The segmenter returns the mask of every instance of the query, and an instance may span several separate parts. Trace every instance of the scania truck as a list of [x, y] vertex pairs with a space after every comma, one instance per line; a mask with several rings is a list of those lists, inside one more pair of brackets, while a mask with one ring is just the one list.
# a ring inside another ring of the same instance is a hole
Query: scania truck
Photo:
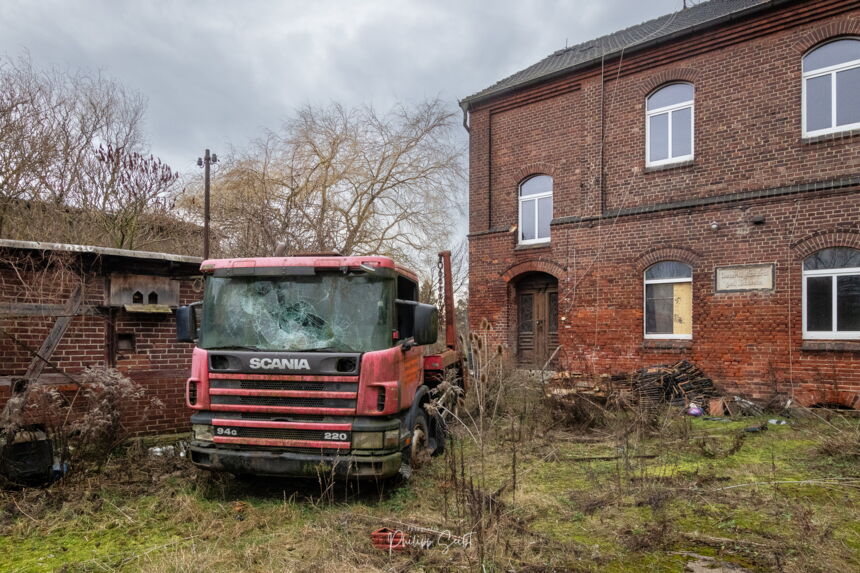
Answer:
[[324, 474], [384, 478], [409, 473], [445, 447], [446, 419], [467, 384], [467, 373], [454, 322], [450, 251], [438, 254], [444, 312], [444, 343], [438, 342], [440, 312], [435, 305], [420, 303], [418, 277], [388, 257], [323, 255], [205, 260], [200, 267], [204, 278], [203, 301], [177, 309], [177, 340], [195, 343], [190, 376], [186, 385], [186, 405], [193, 410], [190, 459], [198, 467], [237, 474], [308, 477]]

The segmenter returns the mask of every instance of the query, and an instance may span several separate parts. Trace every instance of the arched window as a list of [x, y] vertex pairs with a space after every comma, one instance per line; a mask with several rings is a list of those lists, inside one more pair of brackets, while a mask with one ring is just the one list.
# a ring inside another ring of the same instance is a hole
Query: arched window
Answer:
[[824, 44], [807, 53], [803, 59], [803, 136], [813, 136], [860, 128], [860, 39], [841, 39]]
[[687, 264], [676, 261], [663, 261], [650, 266], [645, 272], [645, 338], [692, 339], [692, 268]]
[[834, 247], [819, 251], [806, 258], [803, 263], [803, 318], [804, 338], [813, 339], [860, 339], [860, 250], [844, 247]]
[[550, 241], [550, 225], [553, 210], [552, 205], [553, 179], [546, 175], [536, 175], [527, 179], [520, 184], [519, 191], [519, 244], [530, 244]]
[[673, 83], [665, 86], [652, 93], [646, 100], [646, 166], [656, 166], [689, 160], [693, 159], [694, 125], [694, 87], [687, 83]]

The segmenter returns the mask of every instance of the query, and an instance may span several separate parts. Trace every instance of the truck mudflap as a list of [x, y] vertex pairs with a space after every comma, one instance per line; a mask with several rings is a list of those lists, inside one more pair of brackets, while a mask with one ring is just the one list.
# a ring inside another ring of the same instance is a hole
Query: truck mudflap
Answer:
[[327, 455], [257, 450], [251, 451], [235, 450], [213, 447], [213, 444], [199, 445], [192, 441], [189, 448], [192, 462], [199, 467], [210, 470], [239, 474], [293, 477], [317, 477], [321, 475], [333, 475], [337, 477], [385, 478], [397, 475], [401, 468], [402, 458], [400, 451], [386, 454], [364, 455], [353, 455], [348, 453]]

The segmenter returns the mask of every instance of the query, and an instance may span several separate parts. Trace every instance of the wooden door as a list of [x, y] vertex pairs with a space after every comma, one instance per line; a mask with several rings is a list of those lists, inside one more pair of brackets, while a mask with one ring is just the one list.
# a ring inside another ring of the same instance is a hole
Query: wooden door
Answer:
[[524, 367], [541, 368], [553, 353], [558, 345], [558, 289], [556, 280], [547, 274], [525, 279], [516, 286], [517, 340], [517, 352], [519, 365]]

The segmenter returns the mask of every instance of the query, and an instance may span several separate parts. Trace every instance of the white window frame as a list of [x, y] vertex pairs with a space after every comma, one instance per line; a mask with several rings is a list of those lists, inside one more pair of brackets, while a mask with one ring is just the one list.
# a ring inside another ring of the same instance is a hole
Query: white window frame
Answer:
[[[831, 42], [826, 42], [807, 52], [801, 59], [802, 83], [802, 132], [804, 138], [808, 138], [842, 132], [860, 128], [860, 122], [840, 126], [836, 126], [837, 114], [837, 100], [836, 77], [838, 72], [860, 67], [860, 59], [853, 60], [845, 63], [818, 69], [808, 72], [803, 71], [803, 63], [807, 56], [816, 50]], [[831, 127], [812, 131], [807, 131], [807, 84], [808, 80], [827, 75], [831, 75]], [[860, 41], [856, 38], [839, 38], [832, 41], [849, 40]]]
[[[656, 284], [660, 284], [693, 283], [693, 277], [685, 278], [651, 279], [644, 278], [647, 270], [643, 274], [644, 281], [643, 294], [643, 333], [645, 339], [655, 339], [692, 340], [692, 334], [649, 334], [647, 331], [647, 285]], [[688, 264], [681, 261], [677, 261], [690, 267], [692, 275], [692, 267]], [[691, 309], [691, 332], [692, 330], [692, 307]], [[691, 306], [692, 304], [692, 286], [691, 288]], [[655, 264], [668, 261], [660, 261]]]
[[[653, 167], [689, 161], [694, 160], [695, 150], [695, 85], [684, 82], [674, 82], [692, 86], [694, 91], [693, 99], [652, 110], [648, 110], [648, 100], [661, 90], [673, 84], [667, 84], [656, 90], [647, 96], [645, 104], [646, 114], [646, 167]], [[690, 107], [691, 112], [690, 133], [690, 153], [686, 155], [674, 157], [672, 155], [673, 144], [672, 139], [672, 118], [673, 112]], [[652, 117], [666, 112], [668, 115], [667, 130], [669, 158], [663, 160], [651, 161], [650, 154], [651, 149], [650, 142], [650, 126]]]
[[[527, 245], [550, 243], [551, 228], [550, 226], [550, 234], [546, 237], [536, 237], [539, 233], [539, 217], [538, 200], [549, 197], [552, 203], [553, 189], [547, 192], [529, 195], [525, 197], [522, 194], [522, 186], [530, 180], [537, 177], [550, 177], [554, 188], [554, 181], [552, 177], [544, 174], [535, 174], [523, 180], [519, 185], [517, 190], [518, 196], [518, 245]], [[522, 232], [523, 202], [535, 200], [535, 213], [534, 217], [535, 231], [536, 239], [523, 239]]]
[[[802, 296], [803, 330], [803, 338], [810, 340], [860, 340], [860, 331], [839, 331], [835, 330], [837, 323], [837, 277], [847, 275], [860, 275], [860, 267], [848, 268], [827, 269], [815, 270], [803, 270]], [[832, 277], [831, 283], [832, 289], [832, 315], [831, 331], [807, 331], [807, 279], [811, 277]]]

